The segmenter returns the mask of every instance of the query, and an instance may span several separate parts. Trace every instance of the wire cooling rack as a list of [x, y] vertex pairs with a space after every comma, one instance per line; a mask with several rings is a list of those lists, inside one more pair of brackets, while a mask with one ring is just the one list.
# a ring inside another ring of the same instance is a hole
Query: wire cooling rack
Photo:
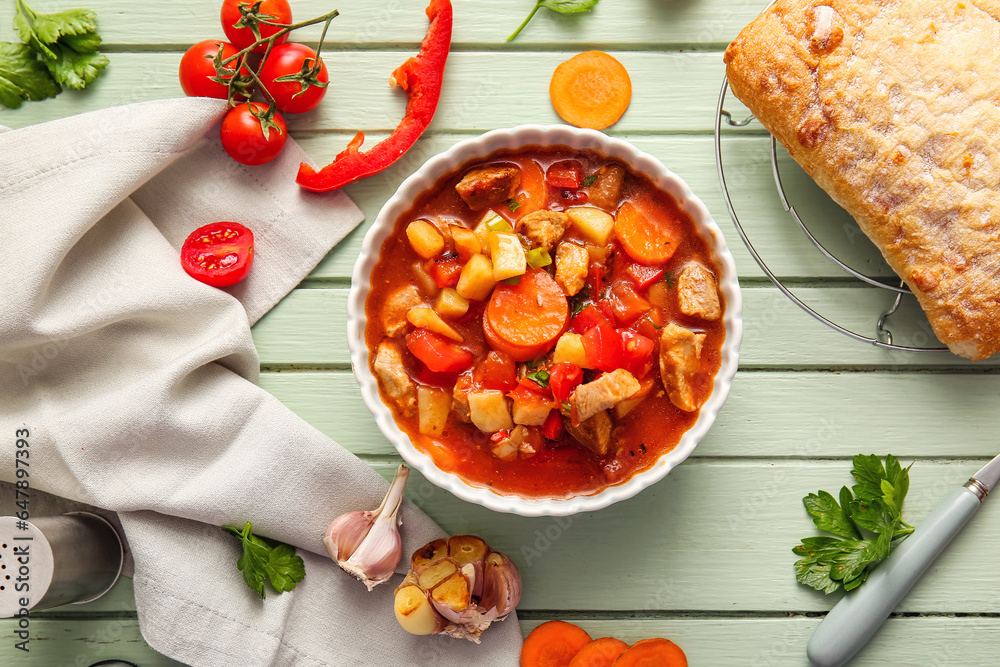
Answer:
[[895, 294], [894, 301], [888, 309], [878, 315], [875, 321], [875, 336], [867, 336], [841, 325], [813, 309], [798, 296], [774, 274], [753, 244], [737, 213], [728, 188], [722, 151], [722, 131], [723, 123], [732, 128], [742, 128], [753, 124], [756, 119], [752, 116], [739, 120], [724, 108], [729, 88], [728, 80], [724, 78], [717, 106], [714, 133], [716, 164], [725, 202], [731, 217], [745, 245], [759, 266], [779, 290], [801, 309], [819, 321], [852, 339], [885, 349], [910, 352], [938, 352], [947, 351], [948, 347], [940, 346], [926, 347], [894, 344], [892, 332], [887, 328], [889, 319], [899, 310], [904, 298], [914, 299], [908, 287], [901, 281], [894, 285], [865, 275], [850, 266], [825, 247], [804, 222], [786, 195], [778, 162], [775, 137], [770, 136], [770, 162], [777, 193], [783, 208], [795, 221], [801, 230], [820, 253], [851, 277], [869, 285]]

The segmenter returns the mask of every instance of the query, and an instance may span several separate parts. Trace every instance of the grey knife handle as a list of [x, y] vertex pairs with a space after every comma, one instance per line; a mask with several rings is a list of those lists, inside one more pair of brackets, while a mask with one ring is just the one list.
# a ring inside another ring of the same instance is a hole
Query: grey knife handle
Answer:
[[812, 635], [807, 648], [808, 658], [815, 667], [841, 667], [872, 637], [899, 602], [981, 506], [980, 498], [964, 486], [945, 501], [883, 562], [877, 567], [864, 584], [844, 597], [831, 611]]

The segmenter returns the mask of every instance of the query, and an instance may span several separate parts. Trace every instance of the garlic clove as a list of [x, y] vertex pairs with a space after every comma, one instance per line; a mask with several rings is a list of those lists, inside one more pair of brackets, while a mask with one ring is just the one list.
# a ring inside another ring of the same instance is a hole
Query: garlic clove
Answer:
[[395, 590], [394, 609], [396, 618], [402, 628], [411, 634], [418, 635], [427, 635], [440, 633], [448, 623], [435, 611], [425, 592], [416, 585], [405, 583]]
[[436, 562], [441, 558], [448, 555], [448, 541], [444, 539], [439, 539], [431, 542], [413, 553], [411, 559], [411, 567], [414, 571], [423, 566]]
[[375, 520], [375, 513], [368, 511], [349, 512], [339, 517], [331, 523], [323, 539], [324, 543], [331, 558], [336, 561], [349, 558], [355, 552], [369, 532]]
[[503, 618], [515, 608], [521, 598], [521, 578], [515, 564], [502, 553], [492, 552], [487, 556], [484, 571], [484, 592], [480, 605], [484, 609], [495, 609], [498, 617]]
[[353, 512], [343, 515], [331, 523], [324, 537], [324, 543], [330, 555], [342, 569], [366, 584], [369, 590], [391, 578], [402, 556], [402, 544], [398, 528], [399, 522], [398, 515], [409, 470], [401, 465], [398, 469], [388, 492], [378, 508], [370, 512]]
[[417, 579], [420, 586], [426, 590], [430, 590], [440, 582], [452, 574], [458, 571], [458, 566], [451, 559], [446, 559], [422, 568], [417, 571]]
[[452, 536], [448, 541], [448, 555], [461, 564], [470, 563], [483, 560], [488, 552], [488, 548], [485, 542], [480, 538], [474, 536], [464, 535]]

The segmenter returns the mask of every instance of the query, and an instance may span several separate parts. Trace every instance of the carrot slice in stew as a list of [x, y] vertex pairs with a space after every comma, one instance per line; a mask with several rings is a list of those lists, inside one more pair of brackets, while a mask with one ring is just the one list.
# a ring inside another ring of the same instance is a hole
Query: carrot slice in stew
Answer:
[[540, 269], [528, 269], [517, 285], [501, 283], [496, 286], [487, 305], [484, 320], [484, 331], [491, 343], [499, 339], [501, 349], [508, 352], [516, 361], [525, 361], [537, 355], [522, 356], [530, 351], [547, 351], [566, 328], [569, 316], [568, 302], [562, 289], [548, 273]]
[[688, 662], [684, 653], [677, 645], [668, 640], [660, 638], [640, 640], [633, 645], [616, 660], [613, 667], [688, 667]]
[[589, 634], [578, 626], [558, 620], [552, 620], [537, 626], [524, 641], [520, 658], [521, 667], [567, 667], [572, 659], [583, 647], [591, 642]]
[[612, 637], [603, 637], [594, 640], [583, 647], [571, 661], [568, 667], [612, 667], [616, 659], [630, 647], [627, 643]]
[[538, 162], [534, 160], [529, 160], [521, 166], [521, 179], [520, 188], [513, 198], [513, 202], [508, 201], [507, 205], [497, 207], [499, 213], [509, 221], [513, 222], [528, 214], [543, 208], [546, 204], [548, 192], [544, 171]]
[[624, 66], [609, 54], [599, 51], [588, 51], [577, 55], [556, 67], [550, 83], [550, 97], [557, 114], [572, 125], [594, 129], [603, 129], [618, 121], [630, 104], [632, 90], [630, 78]]
[[682, 228], [676, 212], [651, 199], [644, 198], [639, 200], [630, 200], [623, 203], [616, 214], [615, 233], [628, 255], [637, 262], [648, 265], [662, 265], [672, 257], [682, 238]]

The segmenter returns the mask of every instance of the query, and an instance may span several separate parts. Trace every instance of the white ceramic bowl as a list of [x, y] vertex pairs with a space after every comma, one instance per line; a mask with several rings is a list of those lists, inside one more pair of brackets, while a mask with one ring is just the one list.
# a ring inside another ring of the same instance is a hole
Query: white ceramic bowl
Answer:
[[[721, 231], [702, 202], [679, 177], [664, 167], [657, 159], [622, 140], [610, 137], [601, 132], [562, 125], [524, 125], [509, 129], [499, 129], [457, 143], [449, 150], [433, 157], [402, 183], [395, 194], [383, 207], [365, 237], [360, 255], [354, 269], [348, 304], [348, 334], [352, 366], [366, 404], [383, 434], [391, 441], [406, 462], [435, 484], [470, 502], [498, 511], [527, 516], [566, 515], [597, 510], [630, 497], [661, 479], [674, 467], [686, 459], [711, 426], [726, 398], [737, 367], [738, 350], [742, 334], [742, 304], [735, 265]], [[519, 148], [532, 145], [557, 146], [591, 150], [624, 163], [634, 170], [647, 176], [656, 186], [672, 195], [711, 246], [715, 263], [721, 270], [719, 285], [725, 301], [724, 325], [726, 332], [720, 368], [714, 380], [713, 392], [701, 409], [698, 419], [672, 450], [663, 454], [651, 468], [594, 494], [561, 499], [537, 499], [501, 494], [488, 488], [471, 485], [456, 475], [440, 470], [428, 455], [416, 449], [406, 434], [397, 426], [390, 410], [381, 400], [376, 379], [370, 370], [369, 355], [364, 336], [366, 324], [365, 302], [370, 289], [370, 277], [383, 243], [391, 232], [397, 219], [408, 210], [419, 195], [435, 185], [440, 177], [464, 165], [487, 157], [499, 150]]]

